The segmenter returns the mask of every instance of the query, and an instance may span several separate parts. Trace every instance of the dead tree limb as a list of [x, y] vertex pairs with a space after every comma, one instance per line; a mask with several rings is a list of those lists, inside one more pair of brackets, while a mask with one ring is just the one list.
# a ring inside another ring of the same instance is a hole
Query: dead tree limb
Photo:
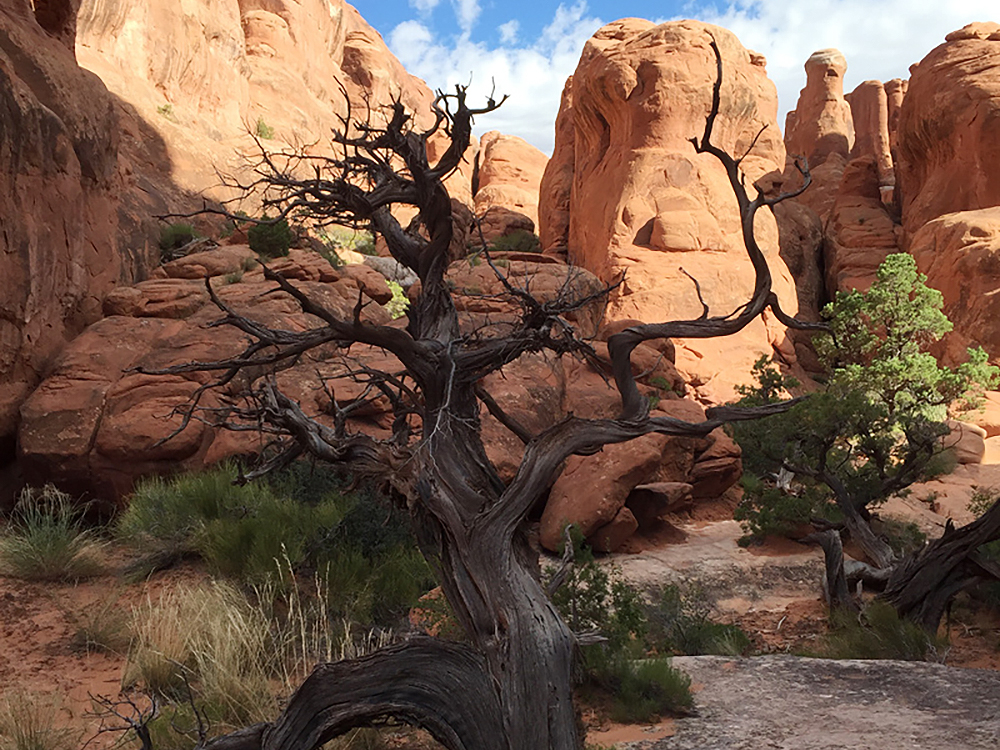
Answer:
[[[537, 561], [527, 542], [525, 520], [549, 490], [567, 459], [648, 434], [703, 436], [727, 421], [756, 418], [789, 409], [794, 401], [748, 409], [712, 408], [701, 423], [649, 416], [646, 401], [639, 396], [629, 359], [639, 342], [663, 336], [711, 337], [735, 334], [769, 307], [780, 314], [766, 261], [753, 236], [754, 212], [788, 196], [748, 198], [737, 162], [711, 142], [720, 104], [722, 58], [713, 40], [718, 73], [705, 132], [695, 148], [720, 159], [738, 196], [745, 245], [756, 273], [752, 297], [728, 315], [629, 328], [609, 340], [615, 381], [623, 403], [619, 419], [566, 419], [535, 436], [506, 416], [483, 390], [482, 379], [530, 351], [593, 356], [591, 347], [566, 323], [565, 315], [592, 301], [594, 295], [574, 294], [569, 283], [555, 299], [544, 303], [510, 283], [504, 288], [519, 313], [503, 337], [463, 334], [446, 276], [452, 233], [451, 203], [441, 179], [458, 165], [469, 144], [472, 116], [496, 108], [496, 100], [477, 111], [467, 106], [464, 88], [437, 97], [434, 127], [417, 132], [400, 102], [393, 103], [382, 124], [344, 122], [333, 157], [292, 154], [262, 156], [256, 181], [247, 187], [264, 191], [265, 204], [283, 213], [306, 211], [320, 222], [370, 227], [383, 238], [391, 255], [420, 278], [420, 294], [412, 301], [406, 330], [339, 318], [278, 273], [266, 268], [267, 278], [319, 324], [305, 331], [277, 331], [230, 309], [213, 296], [224, 315], [220, 321], [249, 339], [236, 357], [167, 368], [166, 373], [214, 372], [210, 386], [235, 384], [237, 373], [246, 378], [249, 408], [229, 413], [269, 432], [278, 441], [277, 466], [303, 453], [388, 482], [408, 506], [417, 538], [469, 642], [465, 647], [420, 638], [353, 662], [321, 665], [301, 686], [277, 720], [214, 740], [214, 750], [311, 750], [347, 729], [391, 717], [425, 727], [449, 750], [579, 750], [572, 692], [573, 662], [578, 640], [558, 615], [539, 579]], [[309, 414], [283, 391], [268, 370], [322, 347], [347, 349], [357, 344], [381, 348], [399, 360], [406, 375], [354, 367], [343, 374], [387, 394], [394, 413], [393, 438], [383, 440], [351, 430], [348, 420]], [[505, 485], [488, 459], [480, 431], [481, 402], [527, 445], [515, 479]], [[441, 129], [452, 141], [437, 164], [428, 163], [426, 141]], [[416, 208], [416, 218], [404, 228], [389, 209], [400, 203]]]

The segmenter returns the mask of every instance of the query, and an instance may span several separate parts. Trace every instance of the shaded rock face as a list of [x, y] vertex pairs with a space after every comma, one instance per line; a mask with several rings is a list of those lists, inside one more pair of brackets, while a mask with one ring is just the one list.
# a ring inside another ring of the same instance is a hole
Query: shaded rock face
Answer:
[[[729, 31], [689, 20], [658, 25], [629, 18], [605, 26], [588, 41], [562, 103], [554, 153], [543, 182], [541, 229], [545, 249], [568, 248], [569, 259], [611, 282], [627, 271], [624, 284], [610, 304], [609, 317], [656, 321], [697, 317], [702, 309], [694, 286], [684, 271], [698, 279], [713, 314], [724, 314], [747, 300], [753, 275], [742, 243], [735, 199], [722, 166], [710, 155], [696, 154], [689, 138], [702, 136], [717, 72], [710, 38], [718, 40], [725, 66], [721, 110], [713, 140], [728, 152], [743, 154], [767, 124], [743, 165], [750, 181], [782, 169], [785, 151], [775, 126], [777, 103], [775, 88], [766, 75], [763, 58], [745, 49]], [[755, 359], [777, 346], [791, 358], [795, 356], [782, 328], [757, 321], [739, 336], [720, 341], [678, 341], [677, 366], [710, 400], [726, 399]], [[795, 309], [794, 284], [777, 254], [778, 238], [773, 216], [760, 214], [755, 232], [770, 260], [777, 292], [788, 309]]]
[[903, 224], [908, 234], [916, 233], [926, 223], [945, 214], [1000, 205], [1000, 171], [995, 167], [1000, 161], [1000, 23], [974, 23], [948, 35], [945, 41], [912, 68], [908, 89], [899, 114], [896, 174], [902, 200]]
[[477, 160], [478, 168], [473, 186], [475, 193], [475, 210], [477, 217], [484, 217], [493, 209], [494, 215], [503, 215], [502, 221], [495, 218], [483, 228], [485, 239], [489, 241], [518, 229], [535, 232], [538, 224], [539, 185], [548, 160], [542, 152], [519, 137], [502, 134], [496, 131], [490, 131], [482, 136]]
[[941, 291], [944, 297], [944, 311], [956, 328], [944, 338], [946, 358], [953, 363], [965, 362], [967, 346], [982, 345], [995, 361], [1000, 355], [1000, 295], [996, 294], [1000, 286], [1000, 206], [990, 208], [946, 214], [923, 225], [915, 234], [909, 244], [909, 250], [916, 260], [919, 270], [927, 275], [930, 286]]
[[846, 164], [854, 147], [855, 135], [851, 109], [844, 96], [842, 80], [848, 66], [844, 56], [837, 49], [824, 49], [813, 53], [805, 64], [807, 79], [806, 86], [802, 89], [795, 109], [787, 114], [784, 141], [789, 160], [785, 170], [786, 188], [801, 186], [801, 178], [792, 161], [796, 157], [803, 157], [807, 160], [813, 179], [813, 185], [797, 199], [811, 208], [825, 221], [833, 202]]
[[574, 152], [575, 134], [573, 116], [572, 75], [565, 83], [555, 124], [555, 143], [552, 156], [546, 165], [539, 187], [539, 237], [543, 252], [566, 258], [569, 232], [570, 202], [572, 191], [575, 162]]
[[[230, 356], [243, 349], [242, 339], [229, 328], [205, 326], [221, 316], [195, 271], [207, 272], [220, 299], [235, 310], [268, 325], [294, 331], [318, 324], [255, 269], [233, 277], [251, 255], [246, 246], [233, 245], [191, 255], [164, 265], [155, 278], [113, 291], [104, 302], [107, 317], [91, 326], [65, 349], [54, 370], [23, 406], [19, 440], [23, 467], [29, 481], [55, 481], [70, 490], [109, 501], [122, 499], [141, 475], [199, 469], [229, 456], [258, 452], [266, 439], [254, 433], [226, 431], [216, 426], [231, 408], [242, 403], [244, 382], [206, 394], [201, 403], [212, 410], [161, 445], [160, 441], [182, 425], [178, 412], [210, 377], [204, 373], [155, 376], [134, 371]], [[677, 495], [689, 502], [718, 497], [740, 477], [740, 450], [720, 429], [704, 439], [649, 438], [636, 446], [618, 446], [567, 467], [561, 487], [588, 487], [588, 494], [554, 492], [550, 504], [569, 498], [571, 510], [543, 511], [543, 542], [554, 550], [559, 544], [564, 518], [575, 521], [601, 550], [617, 548], [640, 527], [626, 501], [636, 486], [652, 483], [683, 485], [685, 492], [668, 492], [666, 502], [640, 504], [642, 525], [656, 524], [663, 513], [677, 510]], [[572, 414], [583, 417], [612, 417], [620, 407], [617, 391], [607, 382], [611, 362], [604, 339], [620, 327], [601, 328], [594, 344], [596, 358], [587, 364], [568, 356], [525, 355], [483, 383], [505, 411], [535, 434]], [[355, 345], [347, 354], [333, 346], [313, 352], [306, 361], [276, 374], [278, 385], [310, 415], [332, 423], [333, 403], [343, 407], [362, 394], [366, 386], [336, 376], [359, 364], [390, 371], [402, 366], [380, 350]], [[363, 308], [363, 319], [382, 324], [390, 323], [383, 305], [392, 294], [367, 265], [349, 265], [335, 269], [315, 253], [293, 249], [290, 256], [271, 265], [340, 317], [351, 317], [360, 292], [373, 302]], [[497, 337], [510, 330], [519, 309], [501, 299], [502, 284], [485, 264], [473, 266], [461, 259], [449, 270], [463, 329]], [[542, 255], [496, 254], [510, 284], [530, 289], [542, 302], [568, 292], [585, 297], [602, 289], [595, 276]], [[643, 391], [659, 400], [659, 411], [682, 419], [703, 420], [703, 408], [677, 395], [686, 389], [672, 362], [673, 348], [666, 342], [637, 348], [633, 361]], [[486, 411], [480, 416], [487, 453], [506, 482], [513, 479], [525, 446]], [[388, 402], [379, 396], [353, 414], [350, 428], [389, 438], [393, 418]], [[602, 305], [598, 300], [574, 312], [568, 320], [579, 330], [594, 334], [602, 320]]]
[[64, 343], [100, 317], [102, 297], [129, 269], [123, 269], [116, 239], [119, 131], [111, 96], [98, 78], [77, 65], [73, 52], [75, 5], [69, 2], [36, 2], [33, 6], [26, 0], [0, 5], [0, 243], [0, 380], [5, 385], [0, 394], [0, 443], [13, 436], [20, 404], [51, 366]]
[[855, 143], [851, 153], [852, 158], [867, 156], [873, 158], [877, 169], [879, 187], [890, 193], [895, 183], [889, 133], [889, 102], [885, 86], [878, 80], [868, 80], [858, 85], [847, 98], [850, 104], [855, 131]]
[[896, 225], [883, 202], [879, 161], [875, 156], [867, 155], [851, 161], [846, 168], [826, 228], [825, 266], [827, 296], [831, 299], [838, 291], [866, 290], [874, 280], [877, 268], [889, 254], [899, 251]]

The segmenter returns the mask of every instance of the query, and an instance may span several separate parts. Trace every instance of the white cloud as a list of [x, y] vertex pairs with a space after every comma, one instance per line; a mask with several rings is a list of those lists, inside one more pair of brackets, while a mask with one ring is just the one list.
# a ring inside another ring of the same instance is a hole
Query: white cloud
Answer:
[[497, 27], [500, 37], [501, 42], [505, 44], [513, 44], [517, 42], [519, 29], [520, 25], [518, 19], [513, 19]]
[[451, 0], [459, 26], [465, 35], [470, 32], [481, 12], [481, 8], [479, 4], [478, 0]]
[[813, 51], [829, 47], [839, 48], [848, 60], [848, 70], [845, 79], [845, 92], [849, 92], [864, 80], [876, 79], [907, 78], [909, 65], [917, 62], [944, 40], [946, 34], [973, 21], [997, 20], [996, 0], [812, 0], [808, 5], [777, 0], [744, 0], [716, 13], [702, 13], [700, 18], [732, 30], [746, 46], [764, 54], [768, 61], [767, 71], [778, 88], [782, 127], [785, 112], [795, 107], [799, 92], [805, 82], [804, 63]]
[[415, 9], [421, 14], [426, 15], [439, 5], [440, 0], [409, 0], [409, 5]]
[[575, 70], [584, 43], [605, 22], [588, 15], [586, 3], [581, 2], [569, 7], [560, 5], [551, 22], [536, 41], [520, 46], [493, 48], [484, 43], [471, 41], [466, 34], [451, 40], [432, 39], [427, 28], [414, 21], [403, 22], [389, 33], [388, 45], [410, 72], [421, 77], [433, 88], [450, 88], [456, 84], [470, 84], [470, 102], [484, 101], [494, 88], [497, 96], [507, 94], [511, 97], [499, 110], [481, 118], [477, 123], [476, 133], [497, 129], [521, 137], [550, 154], [554, 137], [554, 124], [565, 79]]

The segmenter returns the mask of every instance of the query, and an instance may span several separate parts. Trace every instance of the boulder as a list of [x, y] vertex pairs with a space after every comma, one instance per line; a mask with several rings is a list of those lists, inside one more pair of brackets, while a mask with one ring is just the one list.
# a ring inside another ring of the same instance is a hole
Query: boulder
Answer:
[[[573, 523], [590, 542], [598, 541], [603, 551], [612, 551], [635, 531], [637, 524], [631, 512], [621, 515], [626, 499], [635, 487], [649, 482], [660, 469], [668, 438], [656, 434], [647, 435], [627, 443], [607, 445], [598, 455], [584, 457], [574, 456], [567, 459], [566, 467], [551, 489], [541, 520], [540, 541], [546, 549], [555, 550], [560, 546], [564, 526]], [[619, 519], [599, 540], [593, 537]], [[632, 526], [629, 534], [622, 534], [622, 527]]]
[[517, 230], [535, 232], [538, 222], [539, 185], [548, 160], [542, 152], [519, 137], [501, 134], [495, 130], [482, 135], [480, 151], [477, 156], [477, 169], [473, 184], [475, 191], [475, 212], [481, 223], [485, 238], [488, 242]]
[[911, 67], [911, 75], [899, 116], [897, 146], [896, 178], [902, 201], [902, 221], [908, 235], [916, 233], [928, 222], [945, 214], [1000, 205], [1000, 171], [994, 167], [1000, 160], [1000, 23], [973, 23], [951, 34], [919, 63]]
[[982, 345], [994, 360], [1000, 356], [1000, 328], [995, 324], [1000, 317], [1000, 227], [1000, 206], [943, 215], [927, 223], [916, 232], [909, 245], [909, 250], [916, 260], [918, 269], [928, 277], [928, 285], [942, 292], [944, 299], [944, 311], [956, 328], [944, 337], [946, 361], [953, 364], [965, 361], [967, 346]]
[[950, 450], [959, 464], [976, 464], [982, 462], [986, 451], [985, 441], [987, 437], [986, 430], [975, 424], [950, 419], [946, 421], [951, 432], [942, 439], [943, 446]]
[[[603, 27], [588, 41], [562, 102], [552, 167], [540, 204], [551, 208], [540, 215], [545, 248], [568, 247], [568, 258], [610, 283], [626, 276], [609, 305], [609, 317], [655, 322], [698, 317], [703, 309], [689, 274], [698, 280], [713, 314], [725, 314], [748, 300], [753, 274], [742, 243], [739, 218], [725, 171], [713, 156], [696, 153], [689, 139], [702, 136], [717, 68], [709, 40], [717, 39], [724, 61], [723, 104], [715, 132], [717, 145], [735, 154], [750, 152], [742, 164], [750, 182], [782, 169], [785, 153], [776, 128], [777, 99], [774, 86], [767, 77], [762, 57], [745, 49], [731, 32], [690, 20], [657, 24], [626, 18]], [[792, 360], [796, 357], [783, 328], [771, 319], [757, 322], [725, 342], [697, 340], [676, 341], [678, 369], [706, 400], [726, 400], [733, 395], [732, 384], [746, 377], [754, 360], [778, 347]], [[759, 214], [755, 231], [775, 277], [774, 287], [787, 311], [795, 312], [795, 289], [790, 275], [778, 256], [778, 234], [772, 215]]]

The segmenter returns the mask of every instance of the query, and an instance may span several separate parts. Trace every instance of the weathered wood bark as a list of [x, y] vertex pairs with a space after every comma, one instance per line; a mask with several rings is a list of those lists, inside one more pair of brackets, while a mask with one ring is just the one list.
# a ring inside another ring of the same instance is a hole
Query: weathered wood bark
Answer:
[[844, 557], [842, 541], [838, 532], [832, 529], [828, 529], [820, 532], [816, 532], [805, 537], [803, 541], [814, 542], [820, 545], [824, 552], [826, 573], [823, 585], [824, 596], [828, 606], [832, 608], [847, 606], [854, 607], [855, 603], [850, 594], [845, 574]]
[[982, 545], [1000, 538], [1000, 501], [976, 521], [957, 529], [949, 521], [942, 537], [932, 542], [900, 563], [893, 571], [882, 597], [896, 608], [900, 615], [918, 623], [931, 633], [935, 633], [948, 603], [957, 593], [980, 581], [1000, 578], [1000, 567], [984, 558], [977, 551]]
[[[277, 274], [266, 269], [267, 276], [323, 324], [304, 332], [274, 331], [229, 309], [208, 290], [225, 315], [221, 322], [247, 334], [252, 342], [238, 358], [171, 367], [167, 372], [217, 372], [197, 394], [187, 417], [192, 419], [203, 389], [231, 384], [238, 373], [262, 373], [323, 344], [366, 343], [392, 352], [405, 367], [405, 375], [366, 372], [366, 380], [391, 400], [396, 417], [391, 441], [350, 432], [344, 406], [331, 424], [309, 416], [266, 375], [252, 375], [255, 410], [232, 413], [284, 437], [283, 450], [264, 467], [270, 469], [304, 454], [386, 480], [409, 507], [420, 548], [432, 565], [470, 644], [461, 647], [417, 639], [356, 662], [318, 666], [274, 722], [216, 740], [216, 749], [310, 750], [343, 730], [389, 716], [426, 727], [450, 750], [579, 750], [580, 744], [572, 699], [572, 668], [577, 639], [558, 615], [539, 582], [537, 561], [524, 538], [524, 519], [544, 499], [568, 457], [649, 434], [703, 436], [726, 421], [755, 418], [789, 408], [790, 402], [752, 409], [716, 408], [700, 423], [649, 416], [647, 402], [639, 396], [628, 359], [637, 343], [660, 336], [723, 336], [739, 331], [769, 307], [789, 324], [799, 325], [780, 311], [764, 256], [752, 236], [755, 212], [788, 196], [748, 198], [737, 161], [710, 143], [720, 104], [722, 60], [713, 40], [718, 73], [704, 135], [695, 149], [714, 154], [725, 166], [740, 206], [745, 244], [755, 270], [754, 292], [748, 302], [727, 315], [628, 328], [608, 341], [623, 408], [619, 419], [587, 420], [571, 417], [534, 436], [510, 420], [502, 419], [527, 446], [516, 477], [506, 487], [487, 458], [479, 431], [480, 399], [493, 412], [500, 408], [482, 389], [481, 380], [528, 352], [545, 350], [560, 353], [589, 350], [565, 324], [564, 314], [591, 301], [566, 294], [545, 304], [509, 284], [484, 249], [485, 258], [523, 313], [504, 338], [463, 335], [444, 275], [452, 231], [450, 203], [441, 179], [455, 168], [469, 144], [471, 116], [481, 113], [466, 107], [464, 89], [438, 99], [438, 126], [445, 127], [453, 142], [437, 164], [428, 164], [425, 143], [431, 132], [415, 133], [398, 103], [385, 126], [355, 125], [346, 117], [337, 139], [344, 156], [326, 159], [300, 154], [286, 170], [265, 155], [261, 170], [266, 206], [281, 216], [306, 209], [320, 222], [370, 226], [384, 238], [392, 255], [419, 276], [422, 292], [412, 305], [407, 330], [338, 318]], [[395, 203], [417, 207], [418, 219], [404, 230], [389, 209]]]

